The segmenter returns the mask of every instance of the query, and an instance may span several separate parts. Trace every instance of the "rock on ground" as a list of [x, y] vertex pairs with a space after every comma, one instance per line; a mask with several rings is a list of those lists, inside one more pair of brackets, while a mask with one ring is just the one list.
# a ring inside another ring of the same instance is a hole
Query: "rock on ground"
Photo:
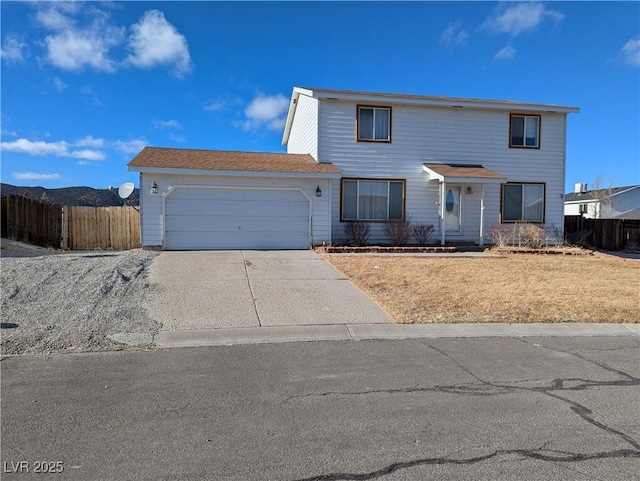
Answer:
[[144, 298], [154, 290], [147, 277], [149, 266], [158, 253], [140, 250], [113, 252], [82, 252], [62, 253], [3, 240], [0, 279], [2, 316], [1, 341], [1, 354], [44, 353], [59, 351], [76, 351], [120, 349], [121, 345], [109, 339], [109, 335], [120, 333], [142, 333], [151, 335], [158, 332], [160, 324], [149, 317], [144, 307]]

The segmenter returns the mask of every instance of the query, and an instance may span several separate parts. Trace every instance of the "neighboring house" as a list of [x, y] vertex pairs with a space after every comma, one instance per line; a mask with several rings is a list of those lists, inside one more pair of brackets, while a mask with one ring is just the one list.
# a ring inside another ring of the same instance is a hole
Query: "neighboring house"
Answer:
[[566, 194], [564, 202], [565, 205], [564, 210], [565, 215], [581, 215], [587, 218], [599, 218], [603, 219], [618, 218], [630, 218], [631, 212], [640, 208], [640, 185], [636, 185], [621, 187], [615, 187], [604, 189], [587, 190], [587, 184], [583, 184], [577, 183], [573, 193]]
[[365, 221], [372, 224], [370, 243], [388, 243], [382, 231], [383, 221], [409, 219], [414, 223], [427, 223], [436, 226], [439, 243], [473, 242], [481, 245], [491, 241], [489, 226], [501, 223], [529, 222], [562, 230], [565, 171], [567, 114], [579, 112], [579, 108], [528, 103], [302, 88], [294, 87], [282, 140], [288, 154], [274, 154], [146, 148], [129, 163], [129, 170], [140, 172], [142, 231], [142, 246], [170, 249], [301, 248], [328, 243], [347, 243], [343, 228], [348, 222]]

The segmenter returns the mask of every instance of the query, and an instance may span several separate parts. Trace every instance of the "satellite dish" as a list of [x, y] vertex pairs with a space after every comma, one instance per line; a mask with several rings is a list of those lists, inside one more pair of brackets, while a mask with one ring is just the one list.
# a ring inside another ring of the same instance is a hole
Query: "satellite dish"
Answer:
[[133, 192], [135, 188], [134, 184], [132, 182], [128, 182], [123, 184], [119, 187], [118, 192], [119, 196], [123, 199], [127, 199]]

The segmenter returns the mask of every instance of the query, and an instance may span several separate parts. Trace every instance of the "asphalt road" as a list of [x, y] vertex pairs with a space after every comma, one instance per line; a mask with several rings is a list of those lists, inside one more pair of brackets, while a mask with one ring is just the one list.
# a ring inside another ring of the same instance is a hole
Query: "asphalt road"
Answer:
[[[640, 340], [636, 337], [433, 339], [390, 341], [310, 342], [4, 358], [1, 367], [2, 479], [139, 480], [486, 480], [636, 480], [640, 471]], [[55, 474], [34, 473], [37, 469], [63, 472]]]

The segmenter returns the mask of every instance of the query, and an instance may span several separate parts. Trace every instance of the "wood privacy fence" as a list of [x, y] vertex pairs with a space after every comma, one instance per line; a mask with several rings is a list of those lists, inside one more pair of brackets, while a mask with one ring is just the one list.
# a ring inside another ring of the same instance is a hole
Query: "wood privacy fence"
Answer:
[[62, 207], [58, 205], [44, 204], [36, 200], [21, 196], [8, 195], [1, 200], [2, 228], [2, 236], [7, 238], [41, 246], [59, 248], [62, 235]]
[[565, 236], [576, 239], [580, 236], [582, 241], [594, 248], [614, 251], [621, 250], [625, 248], [637, 248], [640, 244], [640, 220], [616, 219], [595, 219], [585, 218], [581, 216], [565, 216]]
[[66, 206], [63, 212], [63, 233], [67, 235], [63, 240], [63, 246], [73, 250], [111, 249], [118, 250], [126, 250], [140, 247], [139, 213], [134, 207], [92, 207]]
[[46, 204], [21, 196], [8, 195], [2, 199], [2, 237], [47, 247], [81, 250], [106, 249], [123, 250], [140, 247], [140, 220], [139, 213], [134, 207], [93, 207], [65, 206]]

